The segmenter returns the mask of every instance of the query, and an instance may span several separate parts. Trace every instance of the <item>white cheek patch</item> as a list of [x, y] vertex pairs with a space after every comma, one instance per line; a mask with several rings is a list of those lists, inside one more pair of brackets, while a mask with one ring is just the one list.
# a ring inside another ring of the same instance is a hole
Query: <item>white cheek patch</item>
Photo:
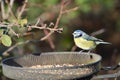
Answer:
[[77, 33], [76, 36], [79, 36], [81, 34]]

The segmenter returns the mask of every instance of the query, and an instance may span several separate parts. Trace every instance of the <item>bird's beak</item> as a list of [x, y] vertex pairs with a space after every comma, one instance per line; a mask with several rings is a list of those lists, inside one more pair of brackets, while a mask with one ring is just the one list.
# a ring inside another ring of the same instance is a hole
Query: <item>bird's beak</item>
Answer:
[[74, 35], [74, 33], [71, 34]]

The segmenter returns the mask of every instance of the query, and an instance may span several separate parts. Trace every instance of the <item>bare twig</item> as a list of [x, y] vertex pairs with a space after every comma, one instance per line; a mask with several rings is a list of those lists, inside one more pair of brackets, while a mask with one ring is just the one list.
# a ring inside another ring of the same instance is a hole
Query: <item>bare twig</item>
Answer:
[[[61, 3], [60, 11], [57, 19], [55, 24], [54, 28], [55, 30], [58, 26], [60, 20], [62, 16], [62, 12], [64, 7], [64, 0], [62, 0]], [[47, 39], [50, 35], [54, 33], [54, 31], [52, 31], [45, 36], [46, 37], [41, 38], [41, 40], [43, 40]]]
[[[63, 28], [54, 29], [54, 28], [47, 27], [46, 23], [45, 25], [44, 23], [43, 26], [39, 26], [31, 25], [33, 26], [28, 26], [28, 28], [33, 28], [31, 29], [35, 28], [33, 29], [46, 30], [59, 32], [62, 32], [63, 30]], [[10, 29], [10, 30], [14, 35], [18, 37], [19, 36], [18, 33], [17, 33], [11, 28], [13, 27], [17, 27], [15, 26], [20, 27], [20, 25], [15, 23], [11, 23], [3, 24], [1, 22], [0, 26], [5, 27]]]
[[[55, 49], [55, 46], [51, 37], [51, 36], [47, 38], [48, 41], [51, 48], [54, 49]], [[48, 35], [48, 31], [46, 30], [44, 30], [45, 35]]]
[[49, 27], [54, 26], [54, 23], [52, 21], [49, 25]]
[[14, 0], [10, 0], [9, 6], [10, 4], [11, 8], [9, 7], [6, 15], [8, 20], [9, 15], [11, 12], [11, 10], [13, 6]]
[[3, 21], [5, 18], [6, 20], [5, 13], [4, 6], [4, 2], [5, 1], [1, 0], [1, 12]]
[[64, 0], [62, 0], [60, 10], [57, 20], [55, 24], [54, 29], [56, 29], [57, 28], [59, 23], [62, 16], [62, 14], [64, 6]]
[[[78, 10], [78, 7], [73, 8], [68, 10], [63, 11], [64, 5], [64, 0], [62, 0], [60, 10], [58, 17], [55, 24], [54, 29], [56, 29], [57, 28], [59, 23], [62, 16], [62, 14], [68, 13], [72, 11]], [[41, 39], [41, 40], [45, 40], [46, 39], [55, 32], [53, 31], [51, 31], [51, 32], [47, 34], [47, 35], [42, 38]], [[63, 28], [62, 27], [62, 29], [63, 29]]]
[[28, 0], [25, 0], [25, 1], [21, 9], [21, 10], [18, 15], [18, 19], [20, 19], [22, 14], [23, 14], [24, 11], [27, 4]]
[[63, 31], [63, 28], [57, 28], [57, 29], [46, 27], [48, 25], [44, 24], [45, 25], [41, 27], [37, 26], [32, 25], [34, 26], [30, 26], [28, 27], [33, 28], [43, 30], [56, 31], [56, 32], [61, 31]]
[[[48, 42], [52, 49], [55, 49], [55, 46], [51, 37], [51, 36], [47, 38]], [[48, 35], [48, 31], [44, 29], [45, 36], [46, 35]], [[40, 23], [41, 25], [42, 26], [46, 25], [42, 23], [44, 22], [40, 19], [38, 19], [42, 21]], [[49, 28], [45, 26], [45, 28], [52, 29], [50, 28]], [[49, 27], [51, 25], [50, 23]]]
[[79, 7], [76, 7], [71, 9], [63, 11], [62, 14], [68, 13], [72, 11], [75, 11], [79, 9]]
[[36, 27], [39, 23], [40, 22], [40, 18], [39, 18], [36, 23], [35, 25]]
[[14, 23], [4, 23], [6, 24], [2, 23], [1, 22], [0, 27], [8, 27], [6, 28], [15, 26], [19, 27], [21, 25]]
[[19, 38], [19, 34], [18, 34], [11, 28], [9, 28], [12, 33]]
[[105, 32], [105, 29], [101, 29], [99, 30], [92, 33], [91, 32], [91, 36], [95, 36], [101, 34]]
[[4, 1], [8, 4], [10, 11], [11, 15], [17, 20], [16, 14], [15, 16], [13, 9], [12, 11], [12, 7], [9, 3], [8, 0], [6, 0]]

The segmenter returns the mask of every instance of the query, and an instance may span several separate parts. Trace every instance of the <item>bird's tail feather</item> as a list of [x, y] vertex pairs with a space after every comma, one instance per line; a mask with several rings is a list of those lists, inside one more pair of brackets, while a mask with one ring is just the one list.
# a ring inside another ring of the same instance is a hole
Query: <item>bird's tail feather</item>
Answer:
[[103, 41], [99, 42], [96, 42], [96, 44], [111, 44], [113, 43], [105, 42], [101, 42]]

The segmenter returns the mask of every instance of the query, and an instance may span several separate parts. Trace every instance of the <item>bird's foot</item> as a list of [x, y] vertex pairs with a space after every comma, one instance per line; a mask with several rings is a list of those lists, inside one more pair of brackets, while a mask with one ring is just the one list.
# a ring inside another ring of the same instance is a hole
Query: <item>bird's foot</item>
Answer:
[[78, 53], [81, 54], [82, 54], [84, 50], [82, 50]]
[[89, 56], [91, 51], [91, 50], [90, 49], [87, 53]]
[[89, 50], [87, 54], [91, 57], [89, 58], [92, 59], [94, 57], [90, 54], [91, 50]]

